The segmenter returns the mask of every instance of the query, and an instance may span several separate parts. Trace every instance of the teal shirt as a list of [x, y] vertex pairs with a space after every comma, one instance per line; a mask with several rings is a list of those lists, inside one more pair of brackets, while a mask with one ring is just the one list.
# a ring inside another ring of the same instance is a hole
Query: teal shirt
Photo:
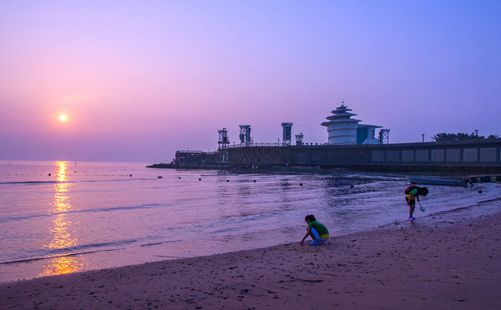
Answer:
[[308, 227], [311, 228], [313, 227], [317, 231], [319, 235], [329, 234], [328, 229], [322, 224], [317, 221], [313, 221], [308, 223]]
[[412, 189], [409, 193], [410, 194], [415, 197], [419, 196], [418, 195], [418, 191], [419, 192], [417, 188]]

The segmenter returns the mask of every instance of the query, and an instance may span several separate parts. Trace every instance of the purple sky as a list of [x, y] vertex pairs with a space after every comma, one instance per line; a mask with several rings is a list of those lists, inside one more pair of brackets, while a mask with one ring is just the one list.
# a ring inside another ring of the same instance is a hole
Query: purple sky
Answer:
[[[471, 132], [477, 128], [481, 134], [501, 134], [500, 118], [501, 112], [501, 1], [105, 1], [6, 1], [0, 1], [0, 159], [76, 160], [166, 162], [172, 159], [176, 149], [215, 149], [217, 145], [217, 129], [228, 127], [231, 142], [238, 141], [238, 124], [251, 124], [254, 142], [276, 142], [281, 136], [280, 122], [293, 121], [293, 133], [304, 132], [306, 142], [327, 142], [327, 131], [320, 124], [342, 100], [366, 123], [381, 125], [391, 129], [390, 142], [421, 141], [421, 132], [428, 139], [437, 132]], [[70, 120], [61, 124], [56, 117], [65, 112]]]

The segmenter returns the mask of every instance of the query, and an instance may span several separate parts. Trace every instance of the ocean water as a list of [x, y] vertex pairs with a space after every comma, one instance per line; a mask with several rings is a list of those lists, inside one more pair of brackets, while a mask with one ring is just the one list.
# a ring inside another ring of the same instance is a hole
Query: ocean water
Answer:
[[[169, 259], [197, 256], [264, 247], [289, 242], [299, 242], [305, 233], [304, 215], [313, 214], [329, 228], [332, 236], [367, 230], [396, 221], [406, 221], [407, 211], [403, 191], [407, 184], [405, 175], [364, 173], [342, 170], [321, 174], [236, 174], [223, 171], [150, 169], [138, 163], [42, 162], [0, 161], [0, 282], [62, 274]], [[424, 213], [416, 210], [417, 219], [426, 215], [474, 205], [480, 202], [501, 198], [501, 186], [497, 184], [478, 184], [471, 188], [430, 186], [430, 194], [421, 201], [428, 210]], [[486, 212], [479, 204], [477, 212]]]

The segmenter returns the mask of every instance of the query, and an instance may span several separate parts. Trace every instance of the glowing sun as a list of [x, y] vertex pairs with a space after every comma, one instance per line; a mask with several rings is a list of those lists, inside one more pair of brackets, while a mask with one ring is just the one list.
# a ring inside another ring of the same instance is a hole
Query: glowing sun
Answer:
[[58, 121], [64, 123], [68, 121], [69, 119], [68, 115], [66, 114], [59, 114], [58, 117]]

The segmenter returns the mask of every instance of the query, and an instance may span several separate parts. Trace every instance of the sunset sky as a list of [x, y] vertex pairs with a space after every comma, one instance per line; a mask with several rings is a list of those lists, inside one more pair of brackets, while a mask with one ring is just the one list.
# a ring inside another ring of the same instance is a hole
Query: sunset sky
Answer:
[[437, 132], [471, 132], [478, 128], [480, 135], [501, 134], [501, 1], [175, 1], [33, 1], [5, 0], [0, 2], [0, 159], [126, 161], [169, 162], [177, 149], [215, 149], [217, 145], [217, 130], [226, 127], [232, 143], [238, 140], [238, 124], [251, 124], [254, 142], [276, 142], [281, 136], [280, 122], [294, 122], [293, 133], [304, 132], [306, 142], [327, 143], [327, 131], [320, 124], [342, 100], [366, 123], [380, 125], [391, 129], [390, 142], [419, 142], [424, 132], [427, 140]]

